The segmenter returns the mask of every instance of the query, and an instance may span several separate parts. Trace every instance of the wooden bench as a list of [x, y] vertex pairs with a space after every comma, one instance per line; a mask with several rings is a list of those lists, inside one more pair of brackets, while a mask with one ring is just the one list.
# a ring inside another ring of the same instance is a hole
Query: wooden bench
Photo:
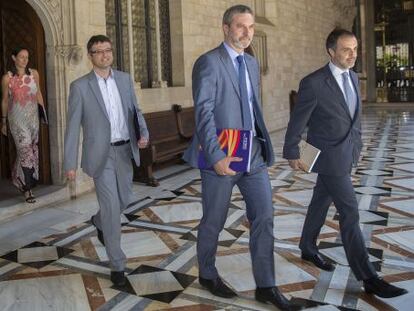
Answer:
[[190, 141], [194, 131], [194, 107], [185, 108], [175, 104], [171, 110], [150, 113], [144, 114], [149, 133], [150, 141], [148, 147], [140, 150], [141, 164], [139, 168], [134, 167], [134, 180], [144, 182], [148, 185], [158, 187], [159, 183], [153, 175], [154, 165], [180, 159], [184, 151], [187, 147]]

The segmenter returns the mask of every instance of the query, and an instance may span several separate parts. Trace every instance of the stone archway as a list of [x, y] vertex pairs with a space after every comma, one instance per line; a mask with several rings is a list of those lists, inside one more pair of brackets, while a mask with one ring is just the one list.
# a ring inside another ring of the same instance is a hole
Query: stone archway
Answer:
[[[11, 52], [17, 47], [23, 47], [27, 49], [30, 55], [28, 64], [29, 68], [37, 68], [40, 77], [39, 86], [42, 94], [46, 94], [45, 81], [45, 54], [44, 31], [39, 18], [34, 10], [23, 0], [10, 1], [0, 2], [0, 17], [1, 21], [0, 28], [0, 39], [2, 43], [0, 47], [0, 71], [2, 75], [12, 68], [12, 63]], [[50, 174], [48, 127], [41, 124], [39, 130], [39, 183], [46, 184], [50, 183]], [[16, 156], [16, 152], [14, 140], [9, 134], [9, 138], [0, 134], [0, 179], [9, 179], [11, 176], [11, 172]], [[2, 96], [3, 90], [0, 90]]]
[[50, 166], [52, 181], [53, 184], [61, 184], [65, 181], [62, 167], [63, 159], [63, 149], [67, 95], [68, 89], [67, 72], [69, 66], [78, 64], [82, 59], [82, 49], [76, 43], [76, 31], [74, 19], [75, 10], [73, 0], [25, 0], [35, 11], [38, 15], [44, 28], [46, 47], [46, 68], [48, 96], [47, 95], [49, 117]]

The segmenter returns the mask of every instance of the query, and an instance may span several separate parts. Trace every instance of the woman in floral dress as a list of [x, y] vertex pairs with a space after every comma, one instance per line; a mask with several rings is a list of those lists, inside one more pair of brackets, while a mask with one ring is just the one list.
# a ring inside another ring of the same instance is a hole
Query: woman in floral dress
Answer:
[[12, 173], [12, 182], [25, 196], [26, 202], [31, 203], [36, 202], [31, 189], [36, 185], [39, 176], [38, 163], [38, 151], [39, 121], [38, 104], [44, 106], [43, 98], [39, 88], [39, 76], [36, 70], [27, 68], [29, 57], [29, 53], [27, 49], [23, 48], [17, 48], [12, 53], [12, 57], [14, 64], [13, 68], [2, 77], [2, 122], [1, 130], [4, 135], [7, 135], [6, 120], [8, 120], [10, 131], [16, 146], [16, 160], [13, 166]]

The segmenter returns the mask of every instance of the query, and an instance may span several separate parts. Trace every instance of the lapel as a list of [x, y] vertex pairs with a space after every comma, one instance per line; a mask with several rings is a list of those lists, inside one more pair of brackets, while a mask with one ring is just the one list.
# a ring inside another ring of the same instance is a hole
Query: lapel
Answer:
[[126, 122], [128, 119], [128, 114], [127, 116], [128, 109], [127, 104], [130, 102], [126, 100], [125, 95], [127, 94], [127, 90], [125, 89], [126, 85], [121, 83], [123, 82], [120, 80], [120, 76], [118, 71], [114, 70], [112, 71], [113, 73], [114, 79], [118, 89], [121, 99], [122, 107], [124, 115]]
[[104, 113], [107, 119], [109, 120], [109, 118], [105, 105], [100, 88], [98, 82], [98, 81], [95, 75], [95, 72], [92, 70], [89, 75], [89, 84], [95, 96], [99, 106], [100, 106]]
[[246, 65], [249, 76], [250, 81], [253, 92], [254, 97], [254, 101], [258, 106], [259, 104], [258, 98], [259, 99], [258, 81], [256, 81], [256, 77], [258, 76], [256, 63], [253, 57], [252, 57], [246, 53], [245, 52], [245, 57]]
[[361, 96], [359, 86], [357, 74], [354, 71], [350, 70], [350, 75], [352, 83], [356, 92], [357, 100], [357, 104], [354, 117], [354, 121], [357, 117], [357, 114], [359, 114], [360, 106], [360, 100]]
[[340, 104], [350, 119], [352, 119], [349, 110], [347, 103], [346, 103], [344, 95], [333, 75], [330, 69], [328, 63], [324, 68], [325, 78], [325, 82], [334, 93], [337, 99], [338, 97]]
[[225, 68], [229, 75], [234, 88], [236, 92], [240, 99], [240, 93], [239, 86], [238, 77], [236, 72], [232, 61], [223, 43], [218, 47], [218, 48], [220, 60], [221, 60]]

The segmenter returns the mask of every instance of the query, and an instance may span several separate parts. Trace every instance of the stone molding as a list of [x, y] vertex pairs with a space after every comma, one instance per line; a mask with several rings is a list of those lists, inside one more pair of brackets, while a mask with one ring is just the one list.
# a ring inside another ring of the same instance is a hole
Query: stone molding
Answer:
[[83, 58], [83, 50], [81, 46], [74, 44], [76, 45], [66, 45], [56, 46], [55, 49], [56, 54], [64, 58], [66, 64], [74, 66], [80, 64]]

